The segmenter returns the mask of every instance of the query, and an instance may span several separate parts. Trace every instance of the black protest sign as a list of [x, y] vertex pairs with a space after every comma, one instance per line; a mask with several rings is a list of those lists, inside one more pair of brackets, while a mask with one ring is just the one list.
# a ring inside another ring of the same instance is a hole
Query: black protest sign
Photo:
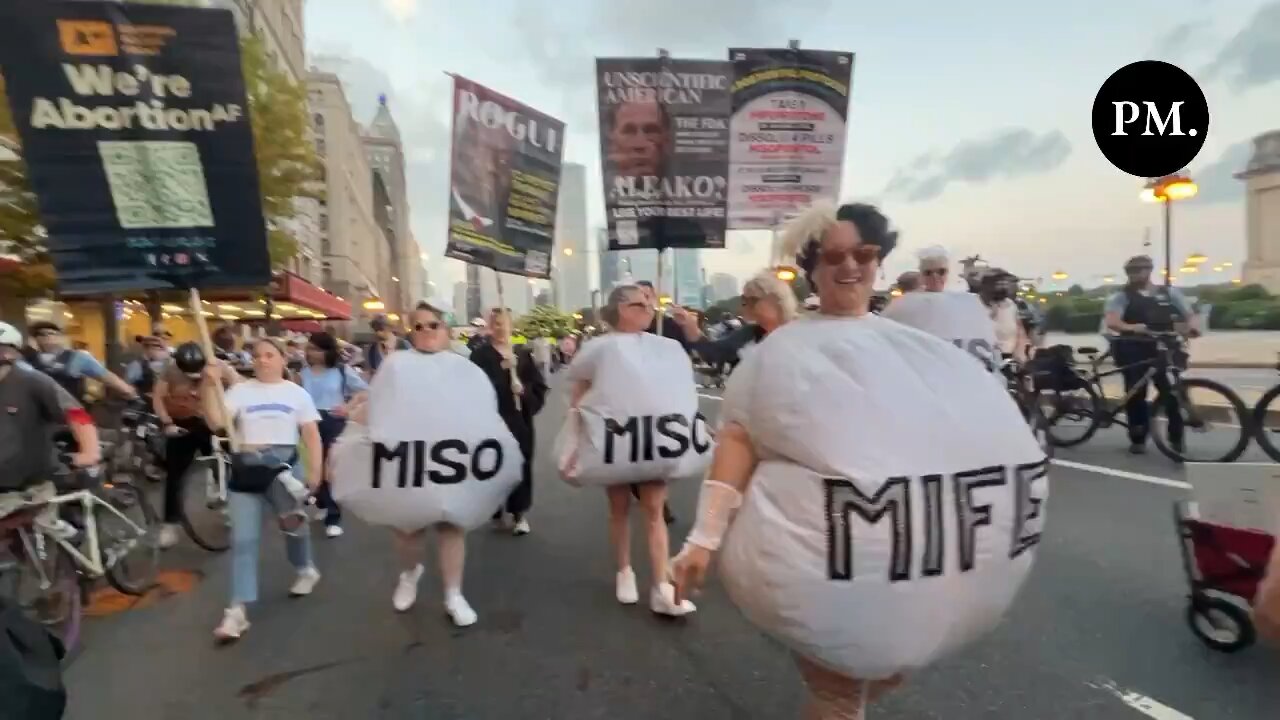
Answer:
[[597, 59], [597, 88], [605, 198], [610, 250], [649, 248], [724, 248], [726, 223], [731, 68], [727, 62], [660, 58]]
[[31, 182], [37, 196], [61, 292], [82, 293], [165, 288], [262, 286], [270, 280], [270, 267], [237, 33], [230, 11], [103, 2], [6, 2], [0, 9], [0, 61]]
[[455, 76], [449, 226], [446, 256], [508, 273], [546, 280], [550, 275], [564, 138], [564, 123], [471, 81]]

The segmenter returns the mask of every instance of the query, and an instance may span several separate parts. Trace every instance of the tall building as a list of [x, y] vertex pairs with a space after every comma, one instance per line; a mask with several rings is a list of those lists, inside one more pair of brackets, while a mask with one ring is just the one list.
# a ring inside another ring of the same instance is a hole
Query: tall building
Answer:
[[[363, 333], [370, 318], [385, 311], [364, 309], [365, 301], [380, 300], [387, 305], [392, 292], [389, 270], [395, 253], [378, 221], [381, 214], [384, 225], [391, 221], [380, 212], [375, 213], [373, 176], [364, 149], [359, 127], [352, 117], [350, 108], [337, 75], [313, 71], [308, 74], [308, 96], [318, 151], [324, 162], [326, 197], [319, 214], [321, 241], [323, 286], [351, 303], [354, 325], [347, 329], [348, 334]], [[384, 186], [380, 196], [385, 206], [390, 193]]]
[[1280, 129], [1260, 135], [1254, 139], [1254, 151], [1248, 166], [1236, 176], [1246, 183], [1246, 221], [1247, 257], [1243, 270], [1244, 283], [1261, 285], [1273, 293], [1280, 293]]
[[383, 226], [391, 251], [391, 262], [388, 268], [390, 284], [385, 286], [394, 294], [394, 305], [406, 309], [412, 306], [414, 297], [425, 283], [424, 272], [420, 257], [421, 251], [414, 240], [410, 228], [410, 216], [405, 169], [405, 159], [398, 128], [391, 113], [385, 96], [381, 96], [376, 114], [362, 138], [365, 152], [372, 171], [372, 181], [386, 190], [386, 222]]
[[[240, 35], [254, 35], [262, 40], [268, 61], [272, 67], [282, 72], [295, 82], [306, 84], [305, 52], [304, 0], [204, 0], [204, 6], [225, 8], [232, 11]], [[298, 243], [298, 254], [285, 267], [315, 285], [323, 282], [323, 257], [320, 224], [321, 205], [318, 201], [300, 198], [294, 201], [296, 215], [291, 221], [284, 223], [283, 229], [292, 234]], [[313, 132], [312, 141], [317, 140]]]
[[741, 286], [737, 277], [730, 274], [717, 272], [710, 275], [711, 298], [708, 300], [713, 303], [730, 299], [740, 294]]
[[455, 323], [460, 325], [465, 324], [471, 320], [473, 316], [468, 314], [468, 286], [466, 282], [456, 282], [453, 288], [452, 302], [455, 319]]
[[589, 306], [591, 301], [592, 282], [589, 256], [593, 245], [587, 225], [586, 180], [586, 167], [580, 164], [568, 163], [562, 165], [557, 206], [555, 249], [552, 260], [555, 301], [560, 309], [569, 312]]
[[672, 295], [676, 303], [682, 305], [690, 307], [701, 308], [703, 304], [703, 288], [704, 282], [701, 253], [700, 249], [671, 249], [666, 254], [672, 256], [672, 265], [674, 281], [673, 287], [674, 291]]

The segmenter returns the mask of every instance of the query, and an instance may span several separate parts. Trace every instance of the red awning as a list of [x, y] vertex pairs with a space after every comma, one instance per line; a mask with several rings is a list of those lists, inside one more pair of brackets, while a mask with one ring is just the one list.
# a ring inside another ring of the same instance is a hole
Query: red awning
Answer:
[[300, 333], [315, 333], [322, 332], [324, 329], [321, 323], [316, 320], [310, 320], [286, 319], [281, 322], [282, 327], [288, 331]]
[[286, 302], [321, 313], [329, 320], [351, 320], [351, 305], [324, 289], [317, 286], [290, 272], [276, 273], [271, 285], [272, 299], [277, 303]]

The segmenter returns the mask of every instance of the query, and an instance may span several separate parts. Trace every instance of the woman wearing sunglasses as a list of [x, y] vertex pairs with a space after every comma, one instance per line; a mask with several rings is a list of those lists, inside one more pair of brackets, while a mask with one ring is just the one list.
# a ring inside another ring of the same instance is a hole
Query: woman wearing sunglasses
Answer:
[[[606, 336], [585, 345], [569, 369], [568, 378], [572, 384], [571, 411], [580, 419], [579, 408], [598, 406], [609, 419], [604, 422], [627, 422], [630, 411], [622, 409], [629, 404], [635, 405], [635, 387], [653, 388], [653, 377], [634, 378], [634, 373], [663, 372], [659, 367], [687, 372], [690, 393], [696, 395], [692, 382], [692, 366], [682, 348], [673, 340], [646, 335], [655, 317], [654, 305], [638, 285], [623, 285], [612, 290], [600, 316], [612, 330]], [[668, 575], [669, 539], [663, 511], [667, 497], [667, 477], [656, 477], [651, 480], [626, 484], [606, 484], [609, 512], [609, 535], [616, 561], [615, 594], [619, 603], [630, 605], [638, 603], [640, 597], [631, 560], [629, 513], [633, 491], [643, 511], [651, 568], [650, 608], [655, 613], [668, 616], [683, 616], [697, 610], [690, 601], [678, 602]], [[677, 369], [676, 363], [666, 364], [672, 354], [686, 367]], [[633, 453], [632, 467], [641, 470]], [[600, 379], [607, 371], [612, 379], [605, 381]], [[577, 462], [576, 458], [566, 463], [571, 469]], [[697, 410], [695, 396], [690, 406]]]
[[790, 286], [778, 278], [773, 271], [766, 270], [759, 273], [745, 283], [741, 297], [742, 314], [746, 324], [721, 338], [713, 341], [704, 337], [695, 316], [682, 308], [677, 308], [673, 317], [684, 332], [689, 343], [688, 348], [712, 366], [736, 366], [742, 356], [774, 330], [795, 318], [797, 311], [797, 302]]
[[[701, 491], [695, 525], [672, 567], [679, 600], [699, 590], [716, 550], [723, 584], [748, 619], [792, 648], [810, 694], [806, 719], [863, 718], [867, 702], [901, 682], [901, 677], [982, 634], [999, 620], [1029, 568], [1042, 517], [1044, 457], [1014, 405], [983, 368], [950, 343], [868, 312], [881, 262], [897, 241], [887, 218], [871, 205], [811, 208], [788, 228], [783, 242], [819, 295], [819, 312], [781, 327], [744, 360], [726, 387], [714, 459]], [[973, 533], [947, 534], [958, 522]]]

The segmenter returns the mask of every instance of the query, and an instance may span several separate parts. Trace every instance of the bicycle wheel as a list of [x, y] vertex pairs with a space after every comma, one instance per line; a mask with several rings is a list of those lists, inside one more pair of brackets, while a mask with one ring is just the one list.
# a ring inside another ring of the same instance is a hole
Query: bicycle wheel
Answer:
[[0, 594], [14, 603], [25, 616], [39, 623], [62, 643], [68, 656], [78, 643], [82, 616], [82, 593], [80, 579], [74, 559], [51, 539], [28, 532], [25, 546], [15, 531], [9, 544], [10, 564], [0, 563], [6, 569], [0, 572]]
[[100, 500], [121, 513], [122, 517], [104, 506], [96, 504], [94, 511], [100, 548], [107, 568], [106, 579], [119, 592], [132, 595], [142, 595], [155, 585], [160, 563], [160, 549], [158, 539], [159, 523], [154, 510], [137, 487], [129, 483], [113, 484], [107, 483], [97, 494]]
[[[1272, 420], [1271, 407], [1280, 395], [1280, 385], [1276, 385], [1261, 397], [1253, 411], [1253, 430], [1259, 446], [1273, 461], [1280, 462], [1280, 438], [1275, 437], [1280, 431], [1280, 420]], [[1280, 406], [1275, 407], [1276, 417], [1280, 419]]]
[[1232, 462], [1239, 458], [1246, 449], [1251, 436], [1250, 416], [1243, 402], [1236, 393], [1226, 386], [1205, 378], [1184, 378], [1173, 391], [1181, 413], [1184, 428], [1181, 446], [1168, 437], [1168, 418], [1163, 404], [1158, 398], [1152, 408], [1152, 440], [1162, 453], [1176, 462]]
[[1088, 384], [1069, 390], [1052, 390], [1040, 392], [1038, 399], [1046, 424], [1045, 432], [1052, 445], [1061, 448], [1073, 447], [1088, 441], [1099, 429], [1103, 412], [1103, 404], [1092, 384]]
[[214, 468], [208, 463], [193, 463], [192, 469], [184, 477], [180, 495], [180, 522], [186, 532], [197, 545], [211, 552], [221, 552], [230, 548], [231, 536], [230, 524], [225, 501], [219, 497], [219, 490]]

